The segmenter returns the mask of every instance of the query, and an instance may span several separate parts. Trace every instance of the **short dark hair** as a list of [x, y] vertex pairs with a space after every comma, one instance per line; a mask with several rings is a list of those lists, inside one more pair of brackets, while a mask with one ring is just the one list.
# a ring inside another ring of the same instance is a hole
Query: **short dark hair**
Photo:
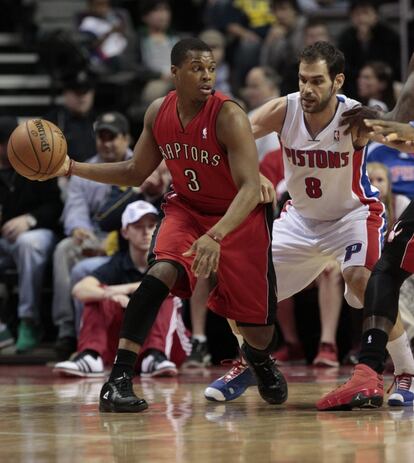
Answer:
[[186, 59], [189, 51], [203, 51], [212, 52], [212, 50], [206, 43], [201, 40], [197, 38], [185, 38], [176, 43], [172, 49], [171, 54], [171, 65], [180, 66]]
[[343, 73], [345, 68], [345, 58], [343, 53], [331, 43], [323, 41], [319, 41], [305, 48], [300, 55], [300, 62], [312, 63], [318, 60], [323, 60], [326, 62], [331, 80], [334, 80], [335, 76], [340, 73]]
[[351, 13], [356, 9], [362, 7], [369, 7], [373, 9], [377, 12], [379, 11], [379, 6], [377, 1], [373, 0], [351, 0], [349, 7], [349, 12]]
[[161, 6], [166, 6], [164, 7], [170, 8], [170, 4], [169, 0], [140, 0], [140, 2], [139, 11], [141, 16], [144, 16], [157, 9]]
[[278, 7], [283, 6], [287, 4], [291, 6], [292, 10], [293, 9], [299, 14], [301, 13], [301, 9], [299, 5], [297, 0], [272, 0], [272, 7], [273, 9]]

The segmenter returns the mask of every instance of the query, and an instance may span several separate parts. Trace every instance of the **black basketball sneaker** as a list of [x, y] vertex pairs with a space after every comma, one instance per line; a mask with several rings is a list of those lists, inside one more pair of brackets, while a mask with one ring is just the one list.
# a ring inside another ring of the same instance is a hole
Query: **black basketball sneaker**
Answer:
[[288, 390], [287, 383], [281, 371], [277, 368], [276, 361], [269, 355], [266, 360], [259, 362], [252, 359], [251, 351], [245, 343], [240, 347], [248, 364], [257, 380], [258, 389], [261, 396], [265, 401], [271, 404], [282, 404], [288, 399]]
[[99, 410], [102, 412], [112, 412], [116, 413], [129, 412], [139, 412], [148, 408], [147, 402], [143, 399], [138, 398], [133, 391], [133, 387], [132, 378], [125, 373], [121, 377], [110, 380], [103, 385], [100, 394]]

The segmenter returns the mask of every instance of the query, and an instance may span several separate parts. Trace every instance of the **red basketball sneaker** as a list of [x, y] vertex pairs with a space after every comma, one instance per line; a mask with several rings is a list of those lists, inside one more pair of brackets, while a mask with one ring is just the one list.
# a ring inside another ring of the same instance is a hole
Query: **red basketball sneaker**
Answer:
[[347, 382], [326, 395], [316, 403], [317, 410], [350, 410], [354, 408], [376, 408], [381, 406], [383, 402], [383, 376], [377, 373], [365, 364], [357, 364], [354, 369], [352, 376]]

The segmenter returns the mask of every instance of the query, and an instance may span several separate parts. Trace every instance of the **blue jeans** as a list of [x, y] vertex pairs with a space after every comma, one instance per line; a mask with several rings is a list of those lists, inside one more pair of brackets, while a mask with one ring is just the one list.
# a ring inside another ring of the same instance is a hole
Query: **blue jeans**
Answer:
[[20, 234], [16, 241], [12, 243], [3, 238], [0, 238], [0, 272], [10, 268], [16, 267], [18, 274], [18, 282], [19, 296], [17, 309], [19, 318], [29, 318], [39, 322], [39, 307], [44, 275], [47, 264], [51, 258], [56, 242], [56, 237], [53, 231], [46, 229], [34, 229]]

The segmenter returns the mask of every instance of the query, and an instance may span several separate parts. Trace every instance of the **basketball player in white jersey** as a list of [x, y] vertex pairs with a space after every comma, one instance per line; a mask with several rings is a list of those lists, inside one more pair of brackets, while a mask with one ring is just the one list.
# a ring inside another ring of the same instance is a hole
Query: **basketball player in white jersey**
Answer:
[[[274, 131], [278, 133], [283, 151], [283, 157], [287, 189], [292, 199], [286, 205], [279, 219], [274, 221], [273, 231], [272, 252], [276, 273], [279, 301], [289, 297], [302, 290], [316, 278], [333, 257], [339, 262], [346, 285], [345, 297], [350, 305], [362, 309], [365, 290], [372, 268], [380, 256], [386, 224], [383, 205], [378, 198], [378, 191], [371, 186], [366, 172], [364, 147], [368, 140], [358, 137], [357, 131], [344, 135], [345, 127], [339, 127], [342, 113], [360, 104], [338, 93], [344, 82], [344, 55], [329, 42], [318, 42], [304, 49], [299, 61], [299, 92], [271, 100], [256, 111], [251, 121], [255, 138], [260, 138]], [[234, 399], [243, 393], [246, 388], [255, 381], [246, 366], [238, 364], [228, 373], [211, 384], [205, 391], [206, 399], [222, 401]], [[388, 347], [395, 364], [406, 363], [408, 369], [414, 368], [414, 362], [401, 321], [398, 319], [390, 335]], [[231, 322], [233, 331], [239, 339], [238, 333]]]

